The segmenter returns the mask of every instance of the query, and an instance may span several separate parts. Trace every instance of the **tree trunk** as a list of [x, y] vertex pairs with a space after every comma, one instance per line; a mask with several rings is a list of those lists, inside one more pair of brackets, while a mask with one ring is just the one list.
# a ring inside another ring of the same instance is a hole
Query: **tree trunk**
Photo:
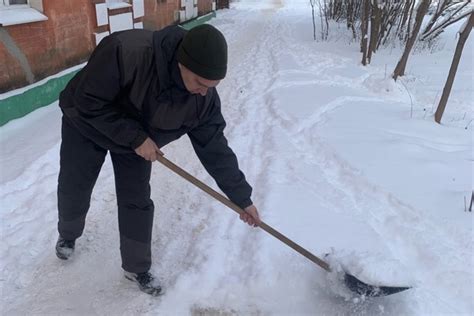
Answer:
[[354, 25], [355, 18], [354, 13], [354, 5], [353, 1], [355, 0], [349, 0], [347, 6], [347, 15], [346, 20], [347, 18], [347, 28], [352, 30], [353, 36], [354, 41], [357, 37], [357, 36]]
[[422, 0], [422, 1], [417, 11], [414, 28], [412, 33], [408, 39], [405, 49], [402, 56], [397, 65], [392, 76], [395, 81], [398, 77], [404, 75], [405, 70], [409, 55], [415, 43], [418, 34], [422, 24], [423, 18], [427, 11], [430, 4], [431, 0]]
[[326, 41], [328, 38], [329, 28], [329, 24], [328, 17], [326, 13], [327, 9], [326, 0], [323, 1], [324, 5], [324, 14], [326, 27], [324, 36]]
[[468, 19], [467, 24], [461, 32], [456, 48], [452, 63], [449, 72], [447, 80], [445, 84], [441, 98], [435, 114], [435, 122], [440, 123], [443, 114], [446, 107], [447, 101], [449, 97], [457, 70], [465, 43], [470, 33], [474, 23], [474, 13], [471, 13]]
[[316, 0], [310, 0], [310, 4], [312, 9], [312, 14], [313, 30], [313, 37], [315, 41], [316, 39], [316, 33], [315, 20], [314, 7], [315, 3], [313, 2]]
[[362, 63], [364, 66], [367, 64], [367, 60], [368, 30], [369, 23], [370, 9], [370, 0], [364, 0], [363, 11], [361, 25], [361, 50], [363, 55], [362, 58]]
[[380, 34], [381, 9], [378, 6], [377, 1], [373, 1], [372, 8], [370, 27], [370, 39], [368, 53], [368, 63], [370, 64], [371, 62], [372, 54], [376, 52], [377, 46], [377, 41]]
[[416, 0], [414, 0], [410, 3], [412, 3], [410, 10], [409, 15], [407, 22], [407, 27], [406, 32], [404, 35], [403, 40], [406, 42], [408, 39], [411, 33], [412, 19], [413, 14], [413, 10], [415, 6], [416, 2]]

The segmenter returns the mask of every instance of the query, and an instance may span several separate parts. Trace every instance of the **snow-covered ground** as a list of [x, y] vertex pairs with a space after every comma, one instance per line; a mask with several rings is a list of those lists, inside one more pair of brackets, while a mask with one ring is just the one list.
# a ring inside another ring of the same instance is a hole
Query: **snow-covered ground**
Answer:
[[[474, 314], [473, 275], [473, 214], [464, 211], [464, 198], [469, 200], [473, 186], [473, 123], [473, 39], [467, 42], [442, 125], [434, 123], [433, 116], [450, 64], [456, 41], [454, 27], [444, 34], [438, 51], [431, 54], [417, 52], [410, 57], [407, 76], [395, 83], [389, 77], [401, 53], [399, 49], [384, 49], [377, 53], [369, 67], [360, 66], [359, 43], [352, 43], [342, 29], [332, 33], [329, 43], [313, 42], [311, 12], [306, 1], [242, 1], [223, 11], [210, 22], [223, 31], [228, 40], [230, 63], [228, 77], [218, 86], [228, 127], [226, 134], [254, 191], [253, 197], [264, 221], [317, 255], [332, 254], [339, 264], [369, 281], [412, 285], [414, 289], [383, 298], [360, 300], [336, 294], [332, 276], [261, 230], [248, 228], [237, 216], [158, 164], [153, 167], [152, 194], [156, 207], [153, 242], [153, 272], [160, 277], [166, 289], [166, 294], [156, 299], [142, 293], [122, 277], [113, 176], [110, 160], [106, 161], [95, 189], [84, 235], [78, 241], [74, 260], [66, 262], [57, 259], [53, 250], [56, 239], [56, 191], [60, 138], [60, 112], [56, 103], [38, 110], [24, 118], [13, 121], [0, 128], [1, 161], [0, 204], [1, 243], [0, 258], [1, 313], [5, 315], [414, 315], [470, 315]], [[163, 148], [167, 157], [204, 181], [215, 186], [198, 161], [187, 137]]]

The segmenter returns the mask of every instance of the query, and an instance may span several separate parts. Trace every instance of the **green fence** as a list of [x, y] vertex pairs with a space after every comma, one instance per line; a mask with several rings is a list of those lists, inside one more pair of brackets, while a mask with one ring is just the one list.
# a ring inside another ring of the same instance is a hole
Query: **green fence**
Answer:
[[0, 100], [0, 127], [11, 120], [22, 117], [36, 109], [50, 104], [57, 100], [60, 92], [61, 92], [69, 81], [78, 71], [74, 71], [63, 76], [56, 78], [49, 79], [48, 81], [41, 85], [33, 87], [22, 93]]
[[182, 23], [181, 26], [187, 30], [189, 30], [196, 26], [204, 23], [215, 17], [216, 17], [216, 12], [214, 11], [210, 13], [196, 18], [186, 22]]

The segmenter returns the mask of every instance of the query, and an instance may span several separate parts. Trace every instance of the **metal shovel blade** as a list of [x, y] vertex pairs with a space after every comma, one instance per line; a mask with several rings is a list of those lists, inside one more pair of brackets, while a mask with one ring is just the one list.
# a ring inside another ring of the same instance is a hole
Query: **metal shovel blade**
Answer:
[[350, 274], [346, 273], [344, 279], [345, 284], [351, 291], [356, 293], [362, 296], [369, 297], [376, 297], [385, 296], [401, 292], [409, 289], [412, 287], [402, 287], [380, 286], [374, 286], [363, 282]]

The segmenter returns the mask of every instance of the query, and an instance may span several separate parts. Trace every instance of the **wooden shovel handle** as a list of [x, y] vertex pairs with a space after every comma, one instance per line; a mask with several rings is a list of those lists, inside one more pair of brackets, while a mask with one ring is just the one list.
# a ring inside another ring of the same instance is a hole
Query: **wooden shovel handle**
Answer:
[[[165, 166], [207, 193], [217, 200], [236, 212], [240, 215], [246, 212], [245, 211], [225, 197], [178, 166], [163, 156], [158, 156], [157, 160]], [[262, 221], [259, 227], [285, 244], [301, 254], [325, 270], [329, 272], [331, 271], [329, 264], [311, 253], [276, 230]]]

